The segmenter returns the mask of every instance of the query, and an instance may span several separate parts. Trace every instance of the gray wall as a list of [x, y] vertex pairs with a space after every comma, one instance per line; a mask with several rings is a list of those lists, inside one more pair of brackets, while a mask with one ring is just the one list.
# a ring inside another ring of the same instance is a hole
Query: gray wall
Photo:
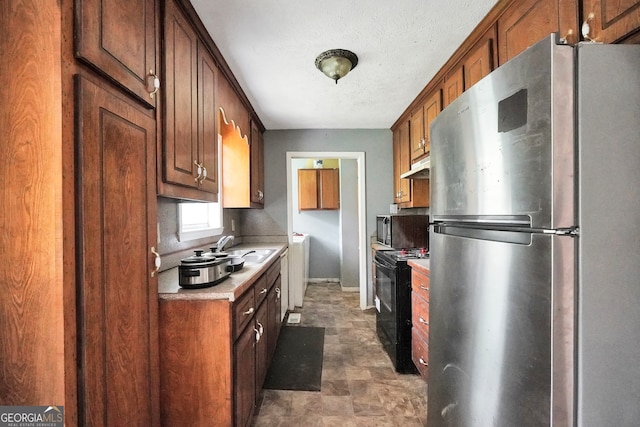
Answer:
[[340, 227], [341, 254], [340, 261], [341, 283], [343, 287], [351, 288], [359, 286], [358, 253], [359, 242], [358, 241], [358, 189], [357, 160], [343, 159], [340, 162], [340, 180], [341, 184], [340, 203], [341, 208], [340, 213]]
[[[265, 207], [261, 210], [242, 210], [241, 215], [241, 228], [245, 238], [268, 236], [287, 236], [287, 195], [286, 152], [364, 152], [366, 163], [365, 179], [366, 195], [367, 236], [372, 236], [375, 232], [375, 215], [389, 211], [389, 204], [392, 203], [393, 186], [392, 134], [389, 129], [336, 129], [332, 130], [278, 130], [266, 131], [264, 135], [265, 171]], [[367, 246], [367, 265], [368, 283], [367, 302], [372, 305], [371, 276], [371, 252]]]

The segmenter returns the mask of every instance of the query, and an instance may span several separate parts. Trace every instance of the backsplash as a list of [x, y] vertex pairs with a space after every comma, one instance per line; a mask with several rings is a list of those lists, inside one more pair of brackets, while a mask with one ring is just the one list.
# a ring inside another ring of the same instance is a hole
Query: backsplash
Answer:
[[[158, 251], [161, 255], [162, 259], [162, 271], [173, 267], [179, 264], [180, 259], [190, 255], [194, 249], [206, 248], [213, 243], [217, 242], [220, 236], [180, 242], [177, 237], [178, 223], [178, 200], [162, 197], [158, 197], [158, 210], [159, 236]], [[237, 237], [233, 244], [240, 244], [242, 237], [240, 215], [239, 211], [235, 209], [223, 209], [223, 222], [224, 230], [223, 235], [233, 235]], [[232, 226], [232, 220], [235, 224], [235, 231], [231, 232]]]

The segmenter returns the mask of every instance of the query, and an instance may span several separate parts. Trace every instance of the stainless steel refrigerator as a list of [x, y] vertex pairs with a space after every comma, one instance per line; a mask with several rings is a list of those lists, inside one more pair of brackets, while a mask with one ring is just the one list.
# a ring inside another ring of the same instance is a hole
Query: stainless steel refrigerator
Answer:
[[640, 426], [640, 45], [581, 44], [576, 46], [560, 45], [553, 34], [503, 65], [458, 98], [439, 115], [431, 126], [431, 273], [428, 408], [428, 426]]

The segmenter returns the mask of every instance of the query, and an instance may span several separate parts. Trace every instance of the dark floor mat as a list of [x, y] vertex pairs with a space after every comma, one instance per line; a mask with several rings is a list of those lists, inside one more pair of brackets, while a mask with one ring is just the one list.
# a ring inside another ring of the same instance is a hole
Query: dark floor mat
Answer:
[[320, 327], [284, 326], [281, 330], [275, 354], [268, 371], [264, 385], [265, 389], [286, 390], [321, 391], [321, 382], [323, 358], [323, 352], [325, 328]]

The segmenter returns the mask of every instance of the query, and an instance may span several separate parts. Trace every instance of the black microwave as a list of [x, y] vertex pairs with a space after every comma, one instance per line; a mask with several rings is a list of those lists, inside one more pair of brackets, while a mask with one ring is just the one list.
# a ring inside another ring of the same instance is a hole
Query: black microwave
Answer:
[[377, 242], [381, 244], [395, 249], [414, 248], [429, 248], [429, 219], [428, 215], [377, 215]]

